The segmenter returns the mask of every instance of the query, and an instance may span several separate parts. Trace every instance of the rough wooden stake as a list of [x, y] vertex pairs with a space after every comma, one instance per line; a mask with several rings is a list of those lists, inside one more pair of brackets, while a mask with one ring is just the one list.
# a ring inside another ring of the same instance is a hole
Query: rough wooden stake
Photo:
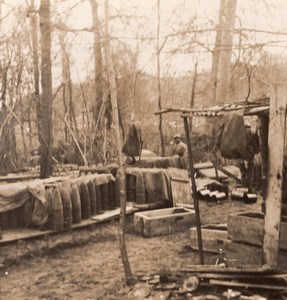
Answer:
[[118, 162], [119, 166], [118, 168], [116, 177], [119, 183], [120, 193], [120, 223], [121, 231], [119, 234], [119, 239], [121, 255], [122, 260], [125, 273], [126, 283], [128, 285], [132, 285], [133, 281], [133, 278], [128, 258], [125, 240], [126, 209], [126, 202], [125, 179], [125, 174], [123, 164], [122, 149], [122, 145], [120, 132], [119, 119], [117, 99], [117, 95], [115, 78], [112, 61], [111, 54], [109, 36], [109, 7], [108, 0], [105, 0], [105, 53], [107, 65], [108, 77], [110, 86], [111, 94], [111, 98], [113, 114], [113, 118], [115, 130], [115, 137], [117, 146], [118, 158]]
[[195, 172], [193, 164], [193, 159], [191, 146], [190, 141], [189, 131], [188, 120], [187, 121], [188, 116], [184, 115], [183, 116], [184, 124], [186, 137], [187, 141], [189, 166], [191, 175], [192, 188], [193, 194], [194, 205], [196, 220], [197, 233], [198, 241], [199, 254], [200, 258], [200, 262], [202, 265], [204, 264], [203, 249], [202, 243], [201, 228], [200, 216], [199, 209], [197, 193], [195, 178]]
[[263, 247], [264, 263], [273, 267], [278, 267], [279, 245], [281, 216], [282, 198], [283, 166], [284, 149], [286, 128], [285, 123], [286, 119], [287, 87], [285, 84], [277, 84], [272, 86], [272, 91], [270, 104], [268, 146], [268, 153], [269, 157], [268, 166], [268, 178], [267, 176], [268, 183], [266, 201], [265, 223], [264, 228], [265, 230]]

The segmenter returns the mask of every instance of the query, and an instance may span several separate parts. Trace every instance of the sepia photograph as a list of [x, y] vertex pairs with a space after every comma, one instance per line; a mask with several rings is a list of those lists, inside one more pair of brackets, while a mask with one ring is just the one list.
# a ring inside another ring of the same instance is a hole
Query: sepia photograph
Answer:
[[0, 300], [163, 300], [287, 300], [287, 153], [286, 149], [287, 75], [287, 0], [0, 0]]

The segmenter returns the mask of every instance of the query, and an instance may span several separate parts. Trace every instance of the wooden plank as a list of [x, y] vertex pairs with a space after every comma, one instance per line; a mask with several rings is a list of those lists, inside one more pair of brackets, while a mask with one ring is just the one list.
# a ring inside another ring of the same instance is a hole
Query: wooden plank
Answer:
[[[243, 273], [239, 274], [229, 273], [220, 274], [216, 273], [201, 273], [203, 274], [199, 274], [198, 277], [204, 279], [246, 279], [251, 278], [249, 279], [254, 279], [254, 273]], [[287, 280], [287, 274], [285, 273], [280, 274], [282, 273], [275, 274], [277, 273], [263, 274], [258, 274], [256, 277], [256, 279], [282, 279]]]
[[[225, 230], [222, 230], [220, 226], [214, 226], [214, 228], [210, 227], [211, 226], [203, 227], [201, 228], [202, 234], [202, 241], [203, 249], [205, 252], [218, 253], [220, 248], [224, 247], [224, 246], [227, 241], [227, 229], [225, 224]], [[190, 245], [192, 249], [198, 250], [198, 246], [196, 228], [192, 227], [194, 228], [190, 228]]]
[[[261, 246], [263, 245], [264, 233], [264, 215], [259, 212], [243, 212], [245, 213], [232, 214], [228, 216], [228, 227], [227, 225], [228, 236], [231, 240], [250, 244], [252, 245]], [[282, 217], [281, 227], [280, 232], [281, 230], [280, 241], [280, 249], [287, 250], [287, 217]]]
[[[29, 228], [20, 228], [22, 229], [17, 229], [2, 231], [2, 238], [0, 241], [0, 246], [3, 245], [12, 243], [16, 242], [20, 240], [26, 240], [43, 237], [47, 235], [51, 235], [66, 231], [64, 230], [59, 231], [55, 230], [47, 230], [43, 231], [35, 229]], [[93, 225], [102, 223], [119, 216], [119, 209], [104, 212], [101, 216], [101, 218], [93, 219], [82, 220], [80, 224], [73, 224], [71, 229], [75, 229], [87, 227]], [[131, 214], [139, 209], [132, 207], [127, 207], [127, 214]]]
[[224, 268], [218, 267], [214, 265], [185, 265], [181, 268], [182, 272], [199, 273], [235, 273], [233, 274], [250, 273], [256, 274], [275, 273], [276, 269], [266, 265], [258, 266], [250, 265], [231, 267], [226, 267]]
[[[119, 216], [120, 212], [120, 208], [118, 208], [108, 211], [106, 211], [102, 214], [96, 215], [91, 217], [92, 220], [97, 221], [106, 221], [112, 219], [116, 216]], [[132, 207], [126, 207], [126, 212], [127, 214], [131, 213], [135, 211], [137, 211], [137, 209]]]
[[202, 169], [213, 168], [213, 163], [209, 161], [207, 162], [199, 163], [195, 163], [194, 165], [194, 169], [197, 170]]
[[220, 166], [220, 170], [227, 175], [234, 178], [238, 180], [241, 179], [241, 173], [239, 168], [233, 165], [229, 165], [221, 167]]
[[284, 148], [286, 127], [285, 128], [286, 112], [286, 102], [287, 92], [285, 84], [277, 84], [272, 86], [269, 117], [270, 122], [269, 124], [268, 147], [269, 152], [268, 173], [268, 183], [266, 201], [266, 205], [265, 224], [264, 229], [265, 231], [263, 247], [264, 253], [264, 262], [269, 265], [274, 266], [278, 265], [279, 242], [281, 217], [282, 195], [283, 167]]
[[181, 207], [183, 208], [176, 207], [178, 208], [173, 208], [161, 209], [152, 211], [144, 212], [139, 212], [134, 214], [134, 225], [135, 231], [146, 237], [158, 236], [161, 235], [170, 234], [175, 232], [184, 230], [191, 226], [194, 226], [195, 222], [195, 211]]
[[[209, 168], [207, 169], [200, 169], [199, 172], [200, 175], [211, 178], [212, 179], [216, 179], [217, 177], [216, 178], [216, 173], [215, 168]], [[228, 177], [227, 175], [222, 172], [223, 171], [218, 170], [218, 177], [220, 180], [225, 179], [229, 178]]]
[[[191, 185], [190, 181], [186, 182], [186, 181], [173, 180], [172, 178], [171, 183], [171, 191], [173, 203], [174, 206], [184, 206], [184, 204], [191, 205], [193, 205], [193, 199], [192, 194]], [[180, 203], [181, 205], [178, 204]]]
[[261, 266], [263, 262], [263, 251], [261, 247], [240, 243], [234, 242], [230, 240], [225, 244], [223, 249], [225, 253], [226, 258], [231, 260], [229, 265], [236, 265], [234, 266], [241, 265], [241, 266], [248, 265]]
[[227, 228], [228, 234], [228, 238], [234, 241], [249, 243], [249, 244], [262, 246], [263, 241], [264, 229], [264, 215], [259, 212], [246, 212], [242, 213], [228, 215], [228, 224]]
[[287, 288], [286, 286], [273, 285], [261, 284], [251, 283], [245, 282], [227, 281], [212, 279], [210, 281], [209, 279], [209, 284], [214, 285], [218, 285], [228, 287], [228, 286], [233, 287], [241, 287], [245, 289], [252, 288], [260, 289], [277, 290], [286, 290]]

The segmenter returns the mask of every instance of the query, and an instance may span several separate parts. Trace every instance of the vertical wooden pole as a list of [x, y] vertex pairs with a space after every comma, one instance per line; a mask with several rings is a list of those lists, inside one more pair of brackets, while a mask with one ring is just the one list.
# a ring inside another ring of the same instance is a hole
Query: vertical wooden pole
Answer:
[[285, 123], [286, 118], [287, 88], [286, 84], [276, 84], [272, 86], [272, 90], [270, 102], [269, 122], [268, 147], [269, 160], [268, 163], [268, 181], [266, 201], [265, 223], [264, 228], [265, 232], [263, 245], [264, 263], [272, 267], [277, 267], [280, 245], [279, 245], [281, 217], [282, 199], [283, 166], [285, 132], [286, 128]]
[[267, 182], [268, 162], [268, 140], [269, 120], [269, 114], [265, 113], [260, 116], [260, 128], [259, 132], [260, 136], [259, 135], [260, 141], [260, 148], [261, 156], [262, 164], [261, 162], [262, 168], [262, 176], [261, 180], [262, 190], [262, 195], [264, 200], [266, 199], [267, 189]]
[[195, 178], [195, 172], [193, 164], [193, 158], [191, 145], [190, 140], [189, 130], [188, 119], [187, 121], [188, 116], [187, 115], [183, 115], [184, 125], [186, 137], [188, 152], [188, 156], [190, 172], [191, 176], [192, 188], [194, 205], [196, 221], [197, 232], [198, 242], [199, 254], [200, 258], [200, 262], [203, 266], [204, 262], [203, 251], [202, 243], [201, 226], [199, 209], [197, 193]]
[[117, 147], [118, 163], [118, 167], [116, 177], [116, 179], [119, 185], [120, 195], [120, 226], [121, 230], [119, 233], [119, 240], [121, 255], [122, 260], [125, 274], [126, 282], [128, 286], [133, 284], [133, 278], [126, 247], [125, 231], [126, 225], [126, 191], [125, 172], [123, 164], [122, 145], [122, 141], [120, 132], [118, 103], [117, 100], [117, 91], [116, 86], [115, 75], [112, 61], [111, 48], [110, 46], [109, 23], [110, 16], [109, 11], [109, 1], [105, 0], [105, 55], [107, 67], [108, 76], [110, 87], [111, 95], [111, 99], [113, 114], [113, 119], [115, 131], [115, 139]]

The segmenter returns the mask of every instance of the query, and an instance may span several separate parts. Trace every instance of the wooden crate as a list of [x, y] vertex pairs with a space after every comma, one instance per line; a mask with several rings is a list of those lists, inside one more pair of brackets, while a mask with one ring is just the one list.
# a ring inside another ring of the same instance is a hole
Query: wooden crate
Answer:
[[[243, 212], [245, 213], [232, 214], [228, 216], [228, 224], [227, 228], [228, 234], [228, 238], [234, 241], [241, 242], [253, 245], [259, 246], [263, 246], [264, 230], [264, 214], [257, 212]], [[287, 250], [287, 217], [282, 217], [281, 227], [280, 242], [280, 249]]]
[[195, 225], [195, 210], [182, 207], [173, 207], [175, 208], [170, 208], [154, 210], [142, 212], [138, 212], [134, 214], [134, 225], [135, 231], [146, 237], [149, 237], [174, 233], [178, 231], [183, 231], [190, 227]]
[[[225, 224], [222, 224], [218, 225], [208, 225], [202, 226], [201, 230], [202, 240], [202, 247], [205, 252], [217, 253], [219, 252], [219, 248], [224, 248], [227, 241], [227, 225]], [[191, 227], [190, 230], [190, 247], [195, 250], [198, 250], [197, 227]]]

